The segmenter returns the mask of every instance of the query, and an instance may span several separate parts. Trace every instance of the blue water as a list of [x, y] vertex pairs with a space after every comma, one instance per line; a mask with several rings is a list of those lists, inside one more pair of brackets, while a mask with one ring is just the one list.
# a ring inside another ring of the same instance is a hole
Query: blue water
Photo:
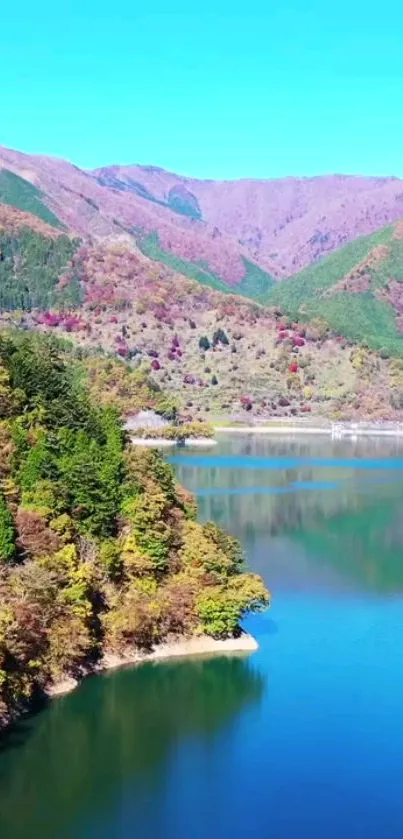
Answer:
[[133, 839], [246, 839], [400, 839], [403, 834], [403, 449], [397, 442], [274, 441], [243, 437], [222, 440], [212, 456], [183, 452], [171, 458], [181, 482], [198, 494], [200, 518], [216, 520], [239, 538], [244, 546], [250, 567], [263, 575], [274, 597], [269, 613], [248, 618], [246, 625], [260, 643], [254, 656], [153, 664], [88, 680], [81, 689], [22, 726], [0, 754], [0, 839]]

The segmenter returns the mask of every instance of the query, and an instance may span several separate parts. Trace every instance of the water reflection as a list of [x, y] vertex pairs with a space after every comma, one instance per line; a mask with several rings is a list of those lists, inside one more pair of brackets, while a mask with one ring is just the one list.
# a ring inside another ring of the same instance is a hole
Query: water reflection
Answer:
[[170, 754], [177, 743], [187, 737], [198, 736], [207, 741], [228, 724], [249, 704], [258, 702], [263, 696], [264, 681], [249, 659], [237, 658], [214, 659], [150, 665], [88, 680], [77, 693], [57, 701], [37, 718], [22, 724], [4, 743], [0, 753], [0, 834], [3, 839], [58, 839], [90, 835], [92, 821], [111, 811], [120, 790], [129, 784], [133, 804], [145, 797], [151, 800]]
[[[338, 589], [362, 587], [380, 593], [403, 592], [403, 474], [402, 443], [398, 440], [333, 441], [326, 439], [280, 440], [235, 437], [221, 443], [216, 457], [211, 456], [179, 454], [172, 458], [179, 478], [185, 485], [197, 492], [201, 518], [217, 521], [236, 535], [253, 555], [254, 567], [264, 574], [271, 588], [302, 585], [303, 577], [310, 588], [316, 582]], [[288, 566], [292, 555], [292, 574]]]

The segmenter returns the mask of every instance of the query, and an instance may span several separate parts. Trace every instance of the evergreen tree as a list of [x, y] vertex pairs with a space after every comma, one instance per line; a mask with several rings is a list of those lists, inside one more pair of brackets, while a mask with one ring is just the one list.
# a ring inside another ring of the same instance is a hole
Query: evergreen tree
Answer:
[[199, 342], [199, 348], [205, 351], [209, 350], [210, 348], [210, 342], [207, 336], [206, 337], [205, 335], [200, 337]]
[[15, 530], [11, 513], [8, 509], [3, 496], [0, 494], [0, 563], [8, 562], [13, 559], [16, 550], [15, 541]]

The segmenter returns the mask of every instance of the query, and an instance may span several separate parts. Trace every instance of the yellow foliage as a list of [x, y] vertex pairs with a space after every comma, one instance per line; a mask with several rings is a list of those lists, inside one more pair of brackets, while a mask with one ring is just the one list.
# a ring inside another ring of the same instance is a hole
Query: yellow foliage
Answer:
[[63, 541], [70, 542], [73, 537], [74, 533], [74, 524], [72, 518], [68, 514], [64, 513], [52, 520], [51, 520], [49, 525], [51, 529], [55, 531]]
[[232, 566], [231, 558], [219, 548], [212, 538], [208, 535], [202, 525], [197, 522], [187, 520], [183, 525], [182, 532], [183, 546], [179, 553], [179, 558], [184, 567], [188, 566], [203, 573], [211, 573], [219, 576], [228, 574]]
[[68, 572], [72, 571], [76, 568], [78, 560], [76, 545], [70, 543], [66, 545], [54, 555], [55, 561]]
[[131, 575], [139, 575], [150, 574], [154, 568], [154, 564], [151, 558], [143, 553], [138, 546], [135, 535], [131, 531], [125, 538], [122, 545], [122, 551], [121, 555], [125, 573]]

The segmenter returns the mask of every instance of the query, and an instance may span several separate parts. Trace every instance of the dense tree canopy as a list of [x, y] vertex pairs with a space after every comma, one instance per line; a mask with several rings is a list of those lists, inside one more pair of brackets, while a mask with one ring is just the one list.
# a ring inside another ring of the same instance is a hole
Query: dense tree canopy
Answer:
[[72, 260], [79, 244], [78, 240], [70, 239], [67, 235], [45, 236], [26, 227], [20, 229], [18, 233], [0, 230], [0, 310], [28, 310], [33, 308], [46, 309], [54, 305], [65, 306], [78, 305], [82, 299], [78, 275], [73, 265]]
[[133, 646], [148, 649], [168, 636], [207, 633], [219, 638], [236, 633], [244, 612], [265, 607], [269, 596], [258, 576], [244, 573], [239, 545], [213, 524], [197, 524], [195, 499], [176, 483], [172, 470], [155, 450], [146, 450], [128, 445], [115, 406], [98, 407], [80, 384], [81, 375], [53, 340], [27, 333], [0, 335], [0, 720], [7, 721], [28, 704], [36, 692], [67, 675], [82, 676], [107, 651], [121, 653]]

